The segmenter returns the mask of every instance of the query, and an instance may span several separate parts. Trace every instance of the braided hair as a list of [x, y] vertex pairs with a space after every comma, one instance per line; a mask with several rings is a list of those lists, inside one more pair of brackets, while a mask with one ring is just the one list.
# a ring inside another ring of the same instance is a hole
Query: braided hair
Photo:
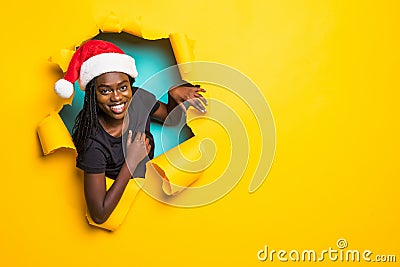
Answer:
[[82, 110], [78, 114], [75, 120], [72, 132], [72, 138], [75, 146], [79, 155], [83, 150], [85, 146], [87, 139], [91, 135], [92, 131], [97, 129], [98, 114], [99, 108], [97, 104], [96, 95], [96, 77], [87, 84], [85, 91], [84, 104]]

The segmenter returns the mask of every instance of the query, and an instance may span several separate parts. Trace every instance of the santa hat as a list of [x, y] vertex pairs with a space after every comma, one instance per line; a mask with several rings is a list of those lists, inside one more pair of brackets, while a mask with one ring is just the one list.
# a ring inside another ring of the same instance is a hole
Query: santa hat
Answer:
[[63, 79], [58, 80], [55, 84], [54, 89], [59, 96], [63, 98], [69, 98], [73, 94], [74, 88], [73, 84], [77, 79], [82, 90], [85, 90], [86, 85], [94, 78], [102, 74], [110, 72], [122, 72], [134, 78], [136, 78], [138, 74], [135, 64], [135, 60], [130, 56], [126, 54], [117, 46], [109, 42], [101, 40], [90, 40], [79, 47], [74, 54], [70, 62], [66, 73]]

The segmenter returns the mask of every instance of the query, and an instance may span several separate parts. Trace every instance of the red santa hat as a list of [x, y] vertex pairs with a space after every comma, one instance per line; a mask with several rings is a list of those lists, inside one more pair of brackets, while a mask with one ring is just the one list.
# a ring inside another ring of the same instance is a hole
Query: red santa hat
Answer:
[[102, 74], [110, 72], [122, 72], [134, 78], [136, 78], [138, 74], [135, 64], [135, 60], [130, 56], [126, 54], [117, 46], [109, 42], [101, 40], [90, 40], [79, 47], [74, 54], [70, 62], [66, 73], [63, 79], [58, 80], [55, 84], [54, 89], [59, 96], [63, 98], [70, 98], [74, 91], [74, 82], [78, 80], [81, 89], [85, 90], [86, 85], [94, 78]]

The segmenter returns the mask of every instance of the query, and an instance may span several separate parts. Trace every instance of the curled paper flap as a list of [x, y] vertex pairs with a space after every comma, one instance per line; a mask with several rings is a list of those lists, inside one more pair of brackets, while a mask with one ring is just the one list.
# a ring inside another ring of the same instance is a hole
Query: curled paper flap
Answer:
[[44, 155], [47, 155], [51, 153], [60, 148], [66, 148], [75, 149], [72, 139], [64, 123], [60, 117], [58, 113], [52, 113], [42, 121], [38, 126], [37, 131], [41, 144]]
[[61, 49], [58, 53], [52, 56], [51, 55], [50, 61], [54, 63], [59, 65], [63, 72], [66, 72], [68, 68], [69, 63], [72, 57], [75, 52], [74, 50], [66, 49]]
[[[130, 179], [119, 202], [114, 210], [108, 219], [104, 223], [100, 224], [96, 224], [92, 219], [87, 209], [86, 213], [86, 217], [89, 224], [95, 226], [112, 231], [115, 231], [123, 222], [139, 191], [141, 186], [144, 182], [144, 178], [133, 178], [135, 179]], [[106, 177], [106, 185], [107, 191], [111, 187], [115, 180]]]
[[115, 32], [120, 33], [124, 27], [122, 22], [119, 17], [114, 14], [115, 13], [110, 13], [110, 14], [99, 21], [97, 25], [99, 29], [103, 32]]
[[151, 162], [154, 168], [162, 179], [162, 188], [166, 195], [175, 195], [189, 186], [199, 179], [207, 165], [208, 160], [201, 156], [207, 153], [201, 153], [200, 149], [200, 139], [195, 136], [176, 147], [153, 159]]
[[158, 24], [154, 24], [153, 21], [147, 20], [143, 20], [142, 25], [142, 36], [144, 39], [151, 40], [155, 40], [159, 39], [168, 38], [170, 32], [165, 31], [163, 25]]
[[[175, 56], [179, 69], [181, 75], [183, 80], [188, 80], [186, 76], [186, 74], [192, 71], [192, 64], [188, 64], [194, 61], [194, 52], [193, 54], [194, 41], [188, 39], [187, 35], [183, 33], [171, 33], [169, 36], [172, 48], [174, 52]], [[183, 63], [188, 63], [186, 64], [181, 64]]]
[[123, 31], [129, 34], [131, 34], [138, 37], [142, 37], [143, 39], [142, 26], [142, 21], [140, 16], [139, 18], [138, 18], [125, 22], [124, 25]]

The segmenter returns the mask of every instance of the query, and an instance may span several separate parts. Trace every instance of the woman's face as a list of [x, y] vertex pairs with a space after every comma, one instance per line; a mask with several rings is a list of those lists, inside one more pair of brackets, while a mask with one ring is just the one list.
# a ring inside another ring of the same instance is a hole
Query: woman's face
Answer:
[[123, 119], [126, 113], [128, 106], [129, 102], [132, 97], [132, 91], [131, 86], [128, 75], [124, 73], [118, 72], [111, 72], [100, 75], [96, 79], [96, 97], [99, 108], [110, 118], [117, 120]]

